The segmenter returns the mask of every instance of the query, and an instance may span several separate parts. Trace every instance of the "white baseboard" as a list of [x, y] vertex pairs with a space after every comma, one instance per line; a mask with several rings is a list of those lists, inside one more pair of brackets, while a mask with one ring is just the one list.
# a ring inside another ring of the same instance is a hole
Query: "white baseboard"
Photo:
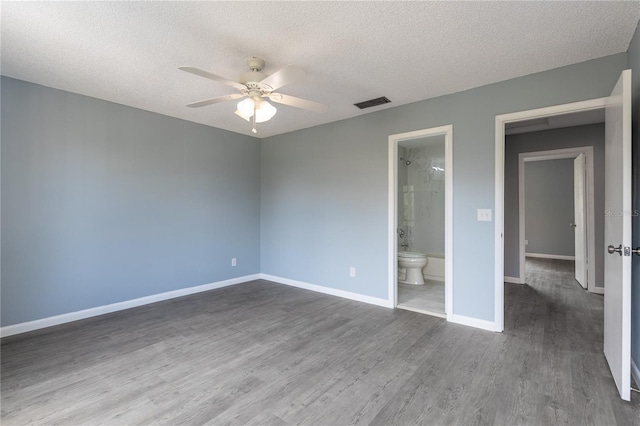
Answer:
[[550, 259], [567, 260], [575, 260], [575, 256], [556, 255], [552, 254], [529, 253], [525, 253], [525, 257], [540, 258]]
[[450, 322], [468, 326], [490, 331], [496, 331], [496, 324], [493, 322], [469, 317], [455, 314], [450, 316]]
[[[261, 274], [261, 279], [275, 282], [296, 287], [327, 294], [362, 302], [389, 308], [393, 308], [391, 302], [387, 300], [331, 288], [294, 280], [266, 274]], [[454, 314], [451, 317], [450, 321], [454, 323], [460, 324], [491, 331], [496, 331], [496, 324], [492, 322]]]
[[0, 328], [0, 337], [4, 337], [36, 330], [92, 317], [144, 305], [197, 293], [255, 280], [260, 279], [260, 274], [254, 274], [216, 282], [193, 287], [185, 288], [138, 298], [101, 306], [54, 316], [27, 322], [11, 325]]
[[593, 293], [600, 294], [604, 294], [605, 292], [604, 287], [593, 287], [592, 289], [588, 289], [588, 291]]
[[521, 278], [504, 276], [504, 282], [518, 284], [523, 284], [523, 282], [519, 279]]
[[447, 317], [446, 313], [443, 313], [426, 310], [400, 304], [398, 304], [396, 308], [406, 310], [419, 313], [433, 316], [445, 319], [447, 319]]
[[301, 288], [317, 292], [331, 295], [353, 300], [366, 303], [389, 308], [393, 308], [392, 303], [388, 300], [364, 295], [327, 287], [317, 285], [267, 274], [260, 274], [260, 278], [266, 280], [295, 287]]
[[631, 362], [631, 374], [634, 380], [637, 387], [640, 388], [640, 370], [635, 362], [632, 357]]
[[424, 279], [435, 281], [445, 282], [445, 278], [444, 276], [434, 275], [424, 274]]

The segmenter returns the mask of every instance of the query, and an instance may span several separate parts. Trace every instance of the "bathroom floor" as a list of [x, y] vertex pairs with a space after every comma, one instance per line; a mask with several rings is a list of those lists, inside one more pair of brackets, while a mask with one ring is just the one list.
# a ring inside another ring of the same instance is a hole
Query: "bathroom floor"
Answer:
[[425, 285], [398, 284], [398, 303], [397, 307], [405, 309], [429, 314], [437, 316], [445, 317], [445, 285], [443, 281], [425, 280]]

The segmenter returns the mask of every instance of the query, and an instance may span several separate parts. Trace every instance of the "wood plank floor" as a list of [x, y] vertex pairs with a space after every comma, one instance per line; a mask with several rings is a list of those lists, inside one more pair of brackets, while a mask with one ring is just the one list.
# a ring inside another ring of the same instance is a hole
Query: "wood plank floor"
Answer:
[[438, 318], [402, 310], [391, 310], [264, 281], [256, 281], [2, 339], [1, 420], [3, 425], [44, 424], [79, 425], [107, 424], [322, 425], [370, 424], [375, 425], [451, 424], [614, 425], [640, 424], [640, 399], [635, 392], [631, 404], [619, 399], [602, 352], [602, 297], [584, 292], [573, 280], [567, 262], [537, 260], [528, 265], [527, 285], [506, 285], [506, 332], [494, 333], [453, 324]]

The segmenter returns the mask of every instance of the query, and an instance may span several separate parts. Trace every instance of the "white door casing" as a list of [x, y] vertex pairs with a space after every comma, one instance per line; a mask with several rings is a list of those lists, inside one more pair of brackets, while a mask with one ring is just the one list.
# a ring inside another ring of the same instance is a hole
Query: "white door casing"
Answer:
[[[494, 309], [495, 307], [493, 330], [499, 332], [504, 331], [504, 210], [504, 180], [505, 123], [524, 121], [526, 120], [601, 109], [605, 107], [608, 98], [597, 98], [583, 101], [503, 114], [496, 115], [495, 120], [495, 217], [494, 240]], [[591, 227], [594, 219], [590, 217], [589, 222]]]
[[[595, 184], [594, 167], [594, 155], [592, 146], [583, 146], [585, 147], [565, 148], [519, 153], [518, 157], [519, 195], [519, 262], [520, 268], [518, 282], [524, 285], [525, 281], [526, 247], [525, 242], [525, 163], [536, 161], [543, 161], [559, 159], [574, 159], [580, 155], [584, 156], [585, 163], [584, 168], [585, 207], [584, 214], [584, 220], [586, 228], [585, 251], [587, 259], [585, 263], [588, 272], [585, 276], [588, 291], [603, 294], [603, 287], [596, 287], [595, 251], [595, 212], [594, 189]], [[600, 109], [604, 110], [604, 99], [602, 101]]]
[[630, 401], [631, 325], [631, 254], [628, 250], [631, 246], [631, 198], [632, 194], [631, 169], [631, 70], [624, 70], [606, 103], [605, 127], [605, 244], [609, 245], [604, 264], [605, 273], [604, 318], [604, 352], [622, 400]]
[[574, 159], [574, 221], [572, 225], [574, 230], [575, 262], [575, 278], [582, 287], [586, 289], [588, 284], [587, 277], [587, 250], [586, 237], [587, 229], [585, 217], [586, 198], [585, 195], [585, 155], [581, 154]]
[[397, 181], [398, 146], [400, 142], [414, 139], [441, 135], [445, 135], [445, 304], [446, 320], [455, 321], [453, 313], [453, 125], [445, 125], [443, 126], [391, 135], [388, 139], [388, 158], [389, 162], [388, 191], [388, 262], [389, 266], [388, 273], [388, 300], [391, 307], [396, 307], [398, 298], [397, 293], [397, 230], [398, 226], [397, 209], [398, 202]]

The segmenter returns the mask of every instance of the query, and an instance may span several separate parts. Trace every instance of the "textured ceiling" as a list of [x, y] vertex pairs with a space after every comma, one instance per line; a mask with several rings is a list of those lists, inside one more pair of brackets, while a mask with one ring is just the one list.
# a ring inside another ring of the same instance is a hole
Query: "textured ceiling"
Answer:
[[[1, 71], [3, 75], [250, 135], [250, 125], [234, 114], [234, 101], [195, 109], [184, 107], [188, 103], [233, 93], [234, 89], [178, 70], [179, 66], [195, 66], [236, 81], [246, 69], [245, 58], [253, 55], [265, 58], [267, 75], [288, 63], [306, 70], [307, 80], [283, 87], [279, 92], [327, 104], [328, 112], [319, 114], [279, 105], [277, 114], [271, 121], [257, 125], [260, 138], [334, 121], [595, 58], [626, 51], [640, 16], [640, 2], [195, 2], [1, 2]], [[386, 95], [393, 103], [361, 111], [351, 104]]]

